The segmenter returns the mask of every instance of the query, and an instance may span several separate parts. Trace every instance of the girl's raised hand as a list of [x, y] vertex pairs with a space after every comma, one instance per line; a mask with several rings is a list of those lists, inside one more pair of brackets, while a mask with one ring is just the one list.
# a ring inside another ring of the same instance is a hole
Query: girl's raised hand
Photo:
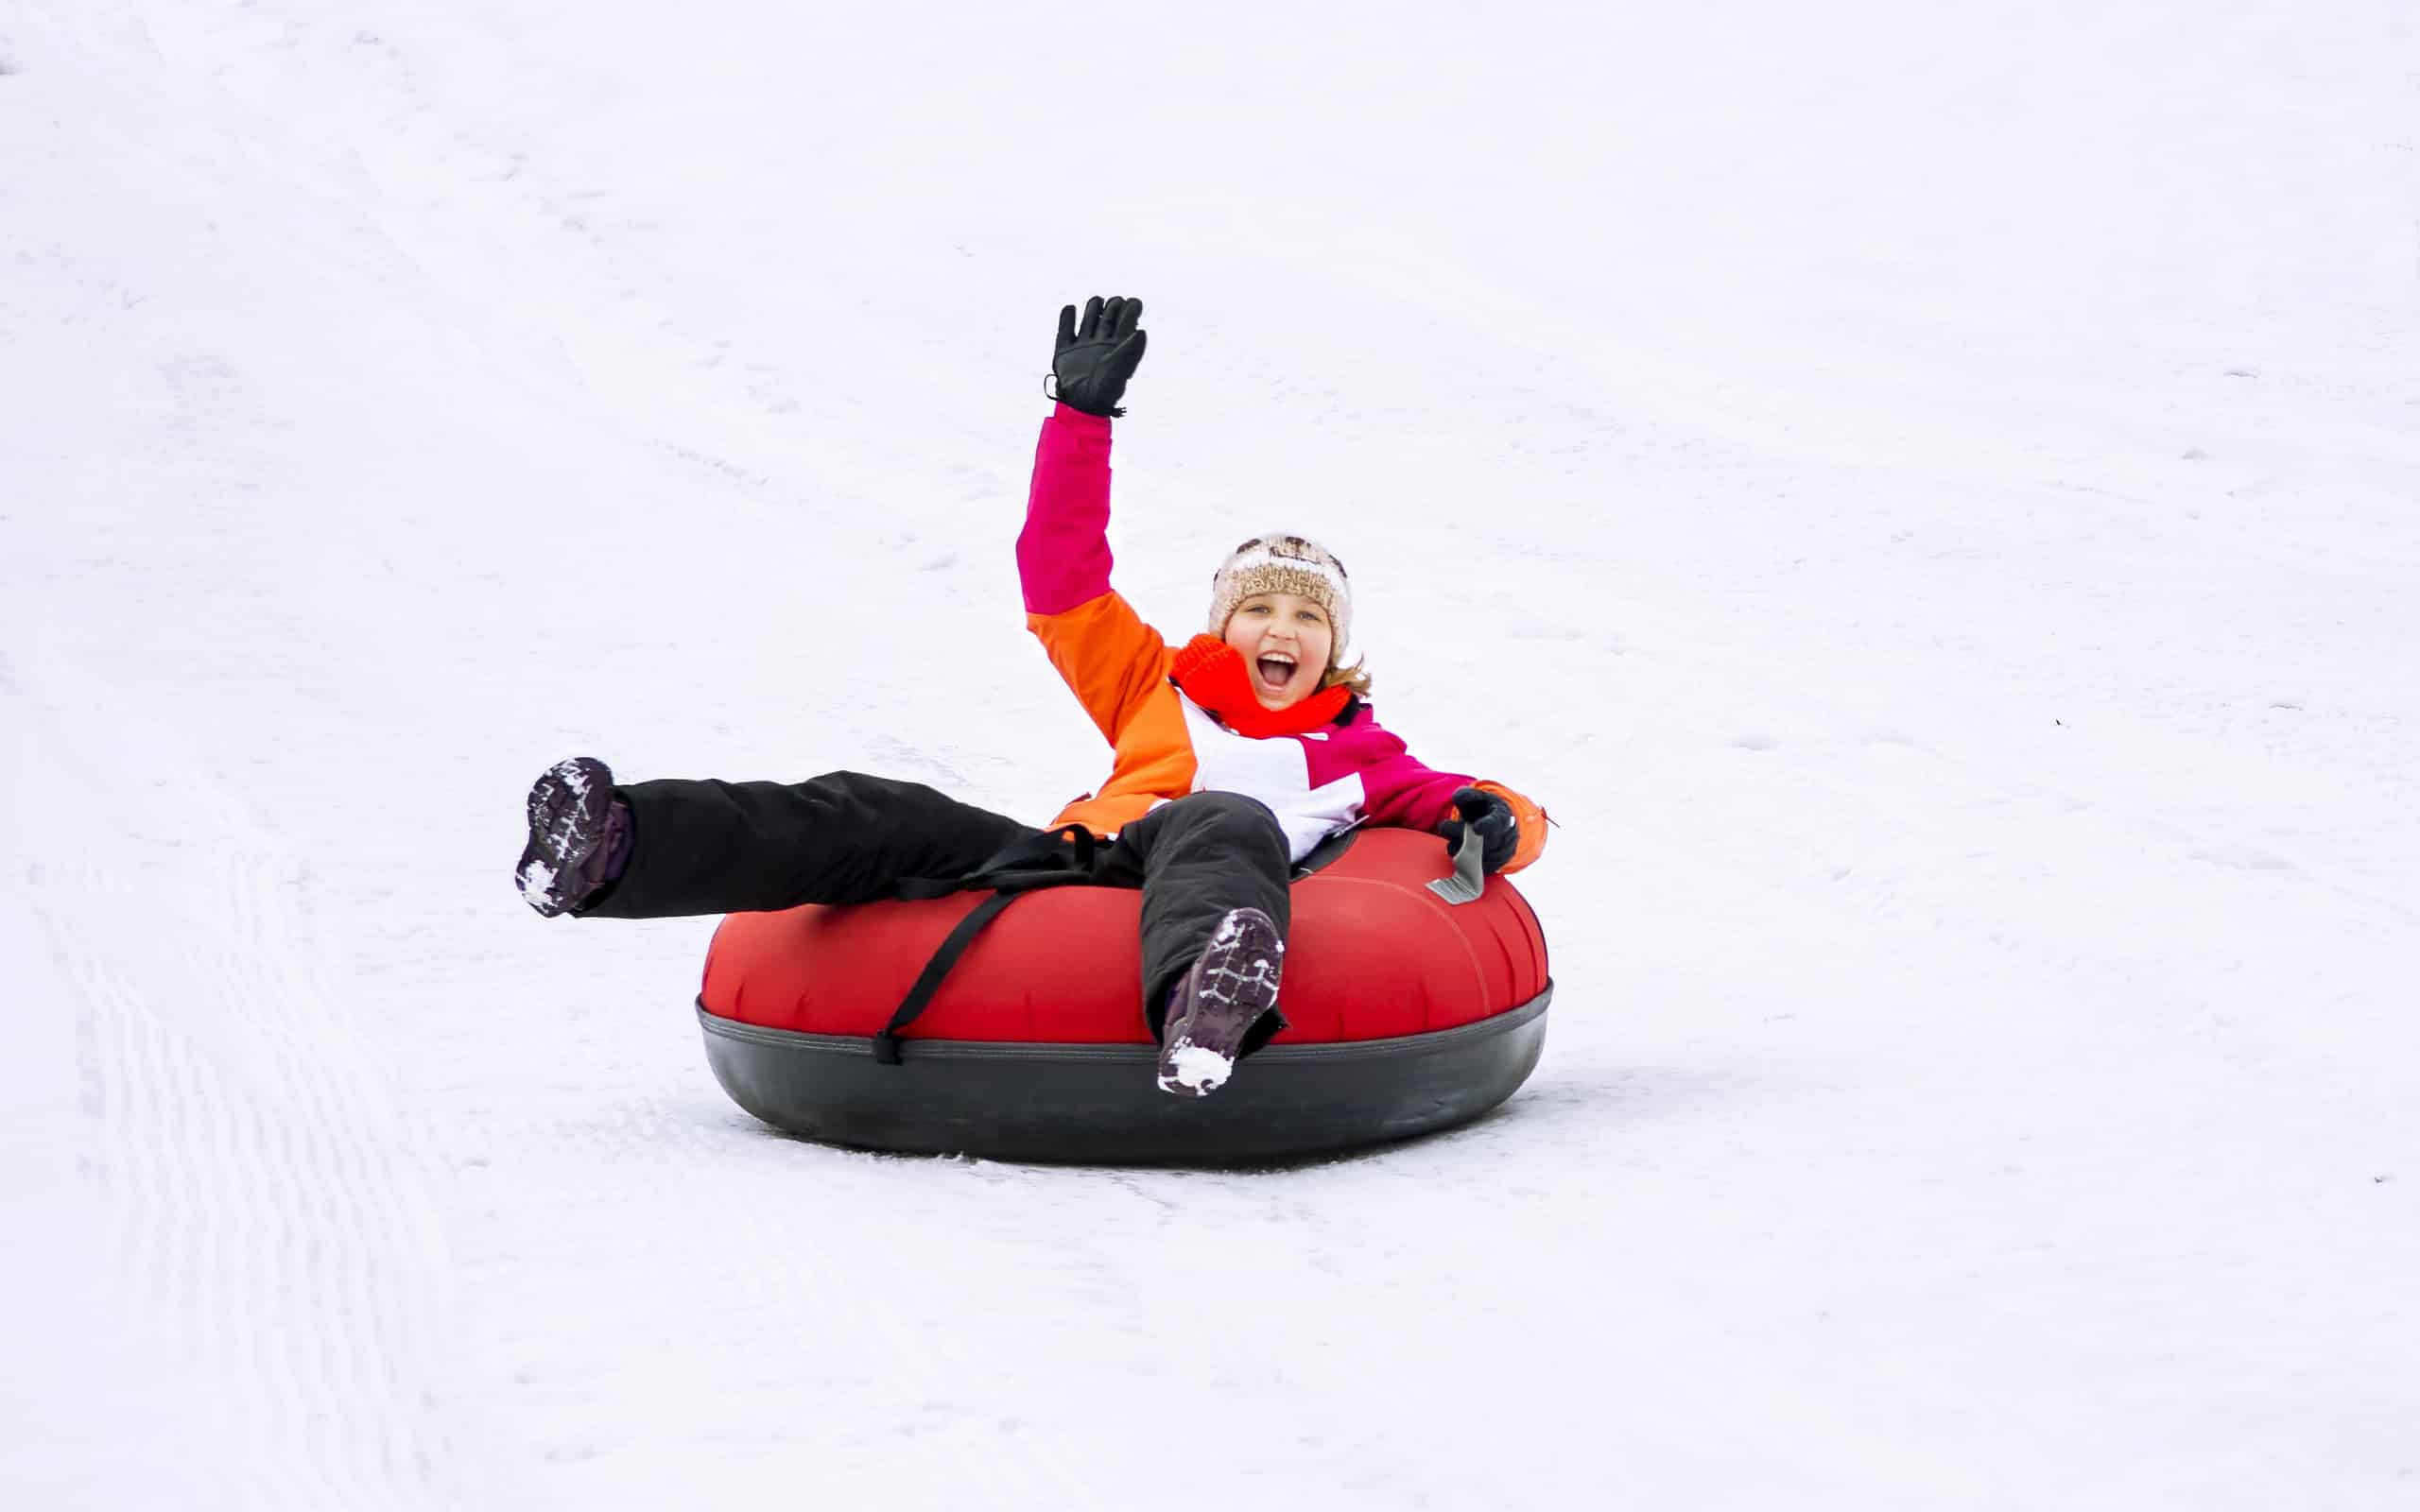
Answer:
[[1143, 356], [1148, 334], [1137, 327], [1144, 307], [1141, 301], [1114, 296], [1105, 301], [1098, 295], [1087, 301], [1080, 327], [1075, 305], [1064, 306], [1060, 314], [1053, 369], [1057, 398], [1072, 407], [1098, 416], [1122, 416], [1125, 412], [1116, 403]]

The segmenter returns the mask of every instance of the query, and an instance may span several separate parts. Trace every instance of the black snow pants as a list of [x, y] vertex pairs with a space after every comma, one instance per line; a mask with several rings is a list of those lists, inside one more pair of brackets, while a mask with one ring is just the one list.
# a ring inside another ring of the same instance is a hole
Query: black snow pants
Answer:
[[[581, 917], [633, 919], [779, 910], [805, 904], [855, 904], [897, 897], [903, 881], [971, 878], [1008, 848], [1034, 842], [1043, 830], [954, 799], [926, 785], [838, 771], [800, 782], [659, 780], [615, 788], [634, 816], [632, 849], [621, 877], [579, 912]], [[1283, 935], [1289, 923], [1289, 849], [1271, 811], [1255, 799], [1206, 791], [1166, 803], [1129, 824], [1093, 857], [1095, 884], [1142, 889], [1143, 1008], [1155, 1039], [1162, 1035], [1167, 994], [1205, 948], [1219, 920], [1230, 910], [1250, 905], [1267, 913]]]

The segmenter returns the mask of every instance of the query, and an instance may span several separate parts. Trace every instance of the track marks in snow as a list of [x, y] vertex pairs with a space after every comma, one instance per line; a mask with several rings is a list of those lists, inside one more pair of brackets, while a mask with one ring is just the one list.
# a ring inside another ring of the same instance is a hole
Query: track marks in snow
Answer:
[[[449, 1326], [445, 1253], [424, 1169], [389, 1090], [353, 1044], [320, 947], [302, 919], [302, 869], [224, 790], [195, 767], [178, 730], [117, 709], [89, 681], [72, 701], [12, 696], [11, 713], [34, 715], [9, 751], [17, 823], [38, 863], [27, 893], [71, 997], [41, 1008], [76, 1021], [87, 1177], [61, 1227], [92, 1222], [100, 1236], [96, 1315], [53, 1319], [34, 1347], [95, 1352], [110, 1391], [154, 1424], [121, 1459], [81, 1468], [92, 1486], [183, 1484], [197, 1505], [418, 1507], [444, 1500], [462, 1483], [438, 1395]], [[82, 843], [102, 812], [112, 818], [103, 849]]]

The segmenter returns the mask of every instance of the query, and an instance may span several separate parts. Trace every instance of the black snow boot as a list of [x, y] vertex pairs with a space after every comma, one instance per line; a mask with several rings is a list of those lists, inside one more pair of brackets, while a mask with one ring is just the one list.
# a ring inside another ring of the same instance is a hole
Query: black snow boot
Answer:
[[577, 912], [617, 877], [629, 854], [633, 827], [628, 805], [615, 799], [613, 777], [605, 763], [580, 756], [555, 765], [536, 781], [527, 799], [528, 836], [514, 875], [523, 899], [543, 917]]
[[1206, 1096], [1225, 1083], [1253, 1029], [1267, 1016], [1275, 1015], [1277, 1028], [1286, 1022], [1275, 1008], [1286, 944], [1271, 918], [1257, 908], [1230, 910], [1219, 921], [1209, 945], [1174, 989], [1168, 1010], [1157, 1074], [1160, 1090], [1178, 1095]]

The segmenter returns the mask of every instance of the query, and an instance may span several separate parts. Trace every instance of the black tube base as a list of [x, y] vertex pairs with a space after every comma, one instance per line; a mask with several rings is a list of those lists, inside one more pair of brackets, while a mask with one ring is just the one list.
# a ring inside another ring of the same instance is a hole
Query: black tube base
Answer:
[[1270, 1046], [1246, 1059], [1228, 1087], [1206, 1098], [1172, 1097], [1155, 1086], [1156, 1047], [906, 1040], [900, 1064], [881, 1064], [865, 1039], [767, 1029], [699, 1012], [710, 1066], [728, 1094], [746, 1111], [784, 1132], [844, 1146], [913, 1154], [959, 1154], [1002, 1160], [1113, 1165], [1225, 1166], [1276, 1163], [1363, 1147], [1465, 1124], [1511, 1097], [1535, 1068], [1543, 1047], [1551, 986], [1518, 1009], [1455, 1028], [1383, 1040]]

